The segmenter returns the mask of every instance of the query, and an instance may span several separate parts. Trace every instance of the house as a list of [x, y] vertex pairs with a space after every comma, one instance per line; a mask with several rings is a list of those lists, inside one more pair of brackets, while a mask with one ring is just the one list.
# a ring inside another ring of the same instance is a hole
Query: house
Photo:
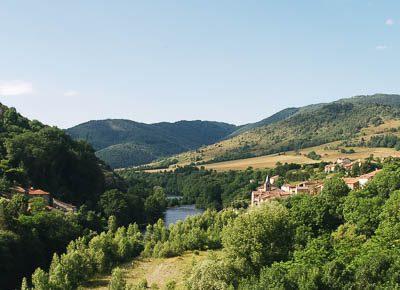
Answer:
[[327, 164], [324, 169], [325, 174], [326, 173], [330, 173], [335, 171], [336, 169], [336, 164]]
[[40, 189], [34, 189], [33, 187], [29, 188], [26, 189], [19, 186], [17, 186], [12, 188], [12, 192], [15, 193], [24, 194], [29, 198], [31, 198], [40, 197], [44, 199], [48, 205], [51, 204], [52, 199], [50, 193], [42, 190]]
[[281, 186], [281, 190], [282, 190], [289, 193], [294, 194], [296, 193], [296, 186], [294, 185], [288, 184], [284, 184]]
[[351, 164], [351, 160], [348, 158], [339, 158], [336, 160], [336, 164], [343, 166], [350, 164]]
[[324, 169], [324, 172], [327, 173], [331, 173], [336, 171], [338, 167], [339, 168], [342, 168], [346, 170], [346, 171], [350, 171], [353, 167], [356, 163], [357, 164], [360, 166], [361, 166], [361, 162], [360, 160], [354, 161], [353, 162], [348, 158], [339, 158], [332, 164], [327, 164]]
[[351, 190], [355, 190], [360, 188], [360, 183], [358, 178], [343, 178], [343, 179], [345, 183]]
[[305, 181], [301, 182], [296, 185], [284, 184], [280, 189], [284, 191], [293, 194], [309, 194], [314, 195], [318, 194], [322, 191], [323, 187], [323, 183], [320, 181]]
[[272, 185], [271, 180], [269, 176], [267, 176], [265, 183], [255, 191], [252, 192], [251, 197], [251, 205], [254, 206], [260, 205], [261, 203], [272, 200], [273, 199], [279, 198], [283, 198], [287, 197], [291, 195], [291, 193], [286, 192]]
[[14, 193], [24, 194], [29, 198], [40, 197], [42, 198], [46, 201], [48, 210], [52, 210], [56, 209], [60, 210], [64, 212], [75, 212], [77, 211], [77, 207], [71, 204], [66, 203], [56, 199], [52, 197], [50, 193], [42, 190], [40, 189], [28, 188], [26, 189], [19, 186], [17, 186], [12, 188], [12, 194]]
[[320, 193], [322, 191], [323, 187], [323, 183], [319, 181], [306, 181], [299, 183], [296, 187], [296, 194], [301, 194], [299, 193], [315, 195]]
[[367, 183], [375, 177], [375, 175], [381, 171], [381, 169], [376, 169], [376, 170], [367, 174], [362, 175], [358, 177], [359, 182], [360, 186], [360, 187], [364, 187], [366, 183]]

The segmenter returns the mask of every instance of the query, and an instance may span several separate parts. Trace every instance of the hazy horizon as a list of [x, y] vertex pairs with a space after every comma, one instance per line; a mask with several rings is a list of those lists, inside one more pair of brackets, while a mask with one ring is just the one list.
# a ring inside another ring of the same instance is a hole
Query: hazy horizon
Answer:
[[258, 121], [288, 107], [297, 107], [359, 95], [370, 95], [376, 93], [400, 93], [398, 48], [400, 44], [400, 12], [399, 1], [303, 1], [299, 3], [292, 1], [260, 1], [234, 2], [229, 1], [147, 2], [130, 1], [106, 2], [94, 1], [42, 2], [4, 0], [0, 4], [0, 38], [7, 40], [0, 55], [0, 102], [13, 107], [26, 116], [64, 129], [90, 120], [109, 119], [126, 119], [144, 123], [173, 122], [181, 120], [209, 120], [241, 125]]

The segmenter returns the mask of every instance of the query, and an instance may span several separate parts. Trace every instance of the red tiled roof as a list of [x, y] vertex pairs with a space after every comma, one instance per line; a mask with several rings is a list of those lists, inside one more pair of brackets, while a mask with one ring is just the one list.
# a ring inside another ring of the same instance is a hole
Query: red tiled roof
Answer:
[[276, 198], [285, 197], [293, 194], [289, 193], [278, 188], [273, 188], [272, 190], [268, 191], [253, 191], [254, 199], [260, 200], [266, 200]]
[[367, 174], [362, 175], [358, 178], [366, 178], [368, 179], [374, 177], [375, 175], [381, 171], [381, 169], [377, 170], [376, 170]]
[[358, 178], [343, 178], [344, 182], [347, 184], [354, 184], [358, 182], [359, 182]]
[[29, 189], [29, 190], [28, 194], [31, 195], [49, 195], [51, 194], [40, 189]]

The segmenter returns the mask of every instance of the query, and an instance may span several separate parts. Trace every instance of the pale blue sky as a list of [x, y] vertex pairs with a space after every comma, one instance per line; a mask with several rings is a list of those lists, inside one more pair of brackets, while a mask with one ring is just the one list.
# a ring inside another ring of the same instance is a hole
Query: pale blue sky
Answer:
[[125, 118], [143, 122], [174, 121], [182, 119], [218, 120], [239, 124], [257, 121], [283, 108], [333, 100], [357, 94], [388, 93], [400, 93], [400, 1], [371, 0], [269, 1], [166, 1], [110, 1], [88, 0], [64, 1], [0, 0], [0, 102], [15, 107], [26, 116], [64, 128], [92, 119]]

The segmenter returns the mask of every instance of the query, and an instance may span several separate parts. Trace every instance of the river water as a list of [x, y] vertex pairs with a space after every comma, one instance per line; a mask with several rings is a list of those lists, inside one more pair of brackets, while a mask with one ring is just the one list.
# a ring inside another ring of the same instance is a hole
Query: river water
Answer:
[[183, 206], [172, 207], [167, 209], [165, 215], [164, 220], [167, 227], [171, 224], [175, 223], [180, 220], [183, 220], [190, 216], [201, 214], [203, 210], [195, 208], [195, 205], [181, 205]]

